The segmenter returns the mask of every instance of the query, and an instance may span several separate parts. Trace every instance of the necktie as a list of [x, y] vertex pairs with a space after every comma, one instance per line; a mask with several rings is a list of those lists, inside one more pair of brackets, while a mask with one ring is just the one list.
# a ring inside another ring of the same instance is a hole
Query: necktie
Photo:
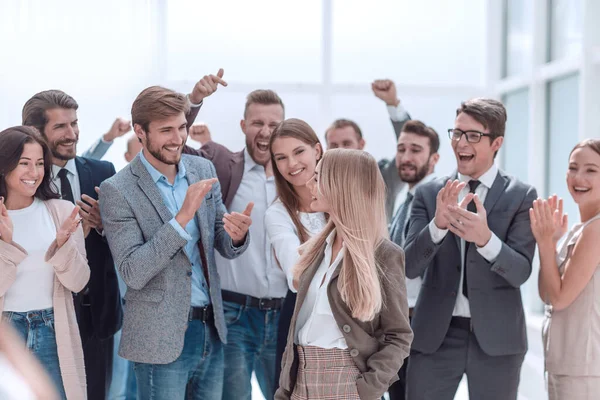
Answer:
[[75, 202], [73, 194], [71, 185], [67, 177], [67, 175], [68, 171], [64, 168], [62, 168], [59, 172], [57, 176], [59, 177], [61, 185], [61, 195], [62, 199], [67, 200], [75, 204]]
[[[467, 272], [467, 254], [470, 242], [465, 241], [464, 263], [463, 282], [463, 289], [462, 291], [464, 296], [468, 298]], [[469, 187], [470, 193], [475, 193], [475, 191], [481, 182], [478, 180], [469, 180]], [[473, 200], [467, 205], [467, 210], [471, 212], [476, 213], [476, 206]]]
[[390, 237], [392, 241], [400, 246], [404, 246], [404, 234], [408, 215], [408, 211], [411, 203], [414, 197], [414, 195], [409, 192], [407, 195], [406, 199], [397, 212], [392, 224]]

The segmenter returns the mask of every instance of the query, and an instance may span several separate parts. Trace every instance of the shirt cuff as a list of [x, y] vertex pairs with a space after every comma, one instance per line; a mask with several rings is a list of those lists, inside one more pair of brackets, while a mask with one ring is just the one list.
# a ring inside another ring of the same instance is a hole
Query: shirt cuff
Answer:
[[181, 226], [174, 217], [173, 219], [168, 222], [174, 227], [174, 228], [182, 238], [188, 241], [192, 240], [192, 238]]
[[429, 224], [429, 230], [431, 238], [434, 244], [439, 244], [445, 237], [448, 232], [448, 230], [446, 229], [442, 229], [438, 228], [435, 224], [434, 220], [433, 218]]
[[493, 263], [497, 258], [500, 253], [502, 247], [502, 243], [500, 239], [492, 232], [491, 238], [485, 246], [481, 247], [477, 246], [477, 250], [488, 262]]
[[409, 118], [407, 111], [404, 108], [400, 102], [397, 107], [388, 105], [387, 107], [388, 113], [389, 115], [391, 120], [396, 122], [405, 120]]
[[197, 108], [198, 107], [202, 106], [203, 102], [203, 99], [200, 103], [196, 104], [191, 102], [189, 95], [186, 96], [191, 107]]
[[101, 135], [100, 141], [101, 139], [101, 143], [107, 144], [111, 144], [114, 142], [112, 141], [108, 141], [104, 139], [104, 134], [102, 137]]

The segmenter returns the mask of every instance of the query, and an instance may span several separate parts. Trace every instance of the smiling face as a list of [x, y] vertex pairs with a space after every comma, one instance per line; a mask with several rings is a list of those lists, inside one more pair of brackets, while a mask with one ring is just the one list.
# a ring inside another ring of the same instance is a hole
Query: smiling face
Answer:
[[594, 151], [589, 147], [582, 147], [574, 150], [571, 154], [569, 160], [569, 169], [567, 175], [567, 182], [568, 188], [574, 200], [579, 206], [583, 206], [600, 203], [600, 155]]
[[18, 198], [33, 198], [44, 177], [44, 157], [42, 147], [37, 143], [26, 143], [23, 148], [23, 151], [16, 167], [6, 175], [5, 181], [7, 189], [7, 197], [12, 200]]
[[76, 148], [79, 136], [79, 128], [78, 124], [77, 113], [75, 109], [57, 108], [46, 110], [47, 121], [43, 133], [46, 138], [53, 156], [59, 165], [64, 165], [68, 160], [73, 159], [76, 155]]
[[319, 189], [320, 182], [319, 177], [322, 162], [320, 161], [317, 165], [313, 177], [306, 184], [309, 189], [311, 193], [312, 199], [310, 206], [314, 212], [319, 212], [330, 213], [331, 209], [330, 204]]
[[[468, 142], [465, 135], [462, 135], [459, 141], [451, 140], [451, 145], [457, 160], [458, 171], [463, 175], [476, 179], [480, 178], [491, 167], [494, 161], [494, 156], [501, 146], [503, 142], [503, 137], [498, 137], [493, 140], [489, 137], [484, 136], [478, 143], [474, 143]], [[483, 133], [490, 133], [482, 124], [466, 113], [462, 112], [456, 118], [454, 128], [464, 131], [477, 131]]]
[[411, 184], [416, 184], [432, 172], [435, 165], [439, 157], [437, 153], [431, 154], [431, 145], [428, 137], [406, 132], [402, 132], [398, 138], [396, 158], [396, 165], [400, 179], [404, 182]]
[[161, 120], [151, 121], [148, 128], [148, 132], [145, 132], [140, 125], [136, 124], [134, 128], [138, 137], [142, 140], [144, 155], [151, 164], [160, 163], [164, 165], [177, 165], [181, 158], [182, 151], [188, 135], [186, 118], [184, 113], [182, 112], [177, 115]]
[[290, 137], [277, 137], [273, 142], [272, 147], [273, 157], [275, 161], [277, 169], [286, 181], [292, 185], [297, 187], [304, 186], [314, 175], [317, 161], [321, 156], [321, 147], [318, 143], [313, 146], [296, 138]]
[[271, 134], [278, 124], [282, 122], [284, 118], [284, 112], [283, 107], [279, 104], [271, 104], [267, 105], [256, 103], [252, 103], [247, 107], [245, 119], [241, 121], [241, 128], [246, 136], [246, 146], [250, 155], [255, 162], [260, 165], [265, 165], [270, 161], [269, 141]]

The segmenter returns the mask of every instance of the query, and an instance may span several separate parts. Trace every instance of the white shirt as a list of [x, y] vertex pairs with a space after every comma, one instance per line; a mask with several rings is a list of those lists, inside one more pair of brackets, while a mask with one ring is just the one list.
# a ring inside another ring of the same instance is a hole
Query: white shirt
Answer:
[[342, 261], [345, 253], [345, 246], [343, 245], [333, 263], [331, 263], [332, 253], [332, 248], [335, 238], [336, 232], [334, 229], [325, 242], [327, 242], [323, 259], [316, 272], [311, 282], [306, 296], [298, 314], [295, 336], [295, 342], [302, 346], [314, 346], [322, 348], [334, 348], [345, 349], [348, 347], [345, 339], [334, 318], [329, 301], [327, 289], [334, 271]]
[[16, 210], [7, 210], [13, 223], [13, 240], [26, 250], [27, 256], [17, 267], [16, 279], [5, 294], [4, 303], [4, 311], [25, 312], [35, 310], [41, 310], [53, 307], [53, 292], [55, 272], [53, 266], [45, 261], [45, 254], [56, 237], [56, 228], [49, 211], [42, 201], [35, 198], [32, 204], [24, 209]]
[[[461, 259], [461, 272], [456, 302], [452, 316], [471, 317], [469, 301], [463, 294], [464, 259], [465, 251], [465, 242], [462, 238], [460, 241]], [[475, 191], [483, 204], [487, 194], [498, 174], [498, 167], [494, 163], [491, 168], [482, 175], [479, 179], [481, 183]], [[502, 247], [502, 243], [498, 237], [492, 232], [491, 238], [485, 246], [481, 247], [477, 247], [477, 251], [490, 263], [494, 262], [498, 256]], [[449, 231], [440, 229], [435, 225], [435, 218], [429, 223], [429, 229], [432, 240], [436, 244], [442, 241]], [[459, 202], [470, 192], [468, 183], [459, 194]], [[458, 179], [462, 182], [469, 182], [472, 178], [458, 173]]]
[[[413, 279], [407, 278], [406, 279], [407, 299], [409, 308], [414, 308], [419, 294], [422, 283], [422, 277], [418, 277]], [[395, 214], [400, 206], [406, 199], [407, 192], [410, 192], [414, 196], [417, 188], [431, 181], [435, 178], [435, 175], [432, 173], [423, 178], [423, 179], [407, 191], [401, 191], [398, 195], [395, 202], [394, 213]], [[412, 207], [413, 202], [411, 202], [408, 209], [408, 214], [410, 219], [410, 214]]]
[[[77, 171], [75, 161], [75, 159], [69, 159], [67, 163], [64, 168], [68, 170], [67, 178], [71, 186], [73, 197], [75, 201], [79, 201], [81, 198], [81, 190]], [[62, 189], [60, 179], [58, 176], [58, 174], [62, 168], [56, 165], [52, 165], [52, 181], [56, 186], [60, 195], [62, 195]]]
[[[293, 287], [293, 277], [292, 270], [299, 258], [298, 248], [301, 244], [299, 235], [295, 226], [287, 210], [279, 199], [267, 209], [265, 216], [265, 224], [269, 241], [271, 244], [277, 262], [286, 275], [289, 289], [294, 292], [297, 290]], [[324, 213], [320, 212], [307, 213], [303, 212], [298, 212], [301, 223], [310, 237], [318, 233], [323, 229], [327, 222]]]
[[215, 255], [217, 267], [220, 273], [222, 289], [259, 298], [284, 298], [287, 293], [287, 282], [285, 274], [274, 261], [270, 243], [268, 243], [264, 220], [264, 216], [268, 207], [274, 202], [276, 191], [274, 177], [267, 177], [263, 166], [256, 164], [245, 148], [244, 153], [244, 171], [240, 185], [231, 203], [230, 212], [242, 212], [250, 201], [255, 202], [251, 217], [253, 221], [249, 229], [250, 241], [249, 245], [245, 252], [235, 259], [227, 260], [219, 254]]
[[388, 105], [387, 108], [389, 116], [392, 121], [402, 121], [408, 118], [409, 118], [408, 112], [405, 110], [401, 103], [399, 103], [397, 107]]

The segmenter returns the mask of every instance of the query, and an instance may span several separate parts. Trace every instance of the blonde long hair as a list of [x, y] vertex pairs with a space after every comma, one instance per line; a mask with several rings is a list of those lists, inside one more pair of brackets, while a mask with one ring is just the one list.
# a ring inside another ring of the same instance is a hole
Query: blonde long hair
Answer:
[[375, 250], [384, 239], [389, 237], [386, 223], [385, 204], [385, 185], [376, 161], [369, 153], [359, 150], [333, 149], [324, 153], [321, 163], [318, 186], [319, 192], [330, 205], [330, 219], [324, 230], [300, 247], [301, 256], [293, 271], [295, 280], [298, 281], [303, 272], [317, 261], [324, 251], [326, 240], [334, 228], [343, 241], [346, 249], [338, 281], [338, 288], [342, 298], [351, 311], [352, 317], [362, 321], [371, 321], [382, 308], [384, 301], [380, 282], [381, 270], [375, 257]]

